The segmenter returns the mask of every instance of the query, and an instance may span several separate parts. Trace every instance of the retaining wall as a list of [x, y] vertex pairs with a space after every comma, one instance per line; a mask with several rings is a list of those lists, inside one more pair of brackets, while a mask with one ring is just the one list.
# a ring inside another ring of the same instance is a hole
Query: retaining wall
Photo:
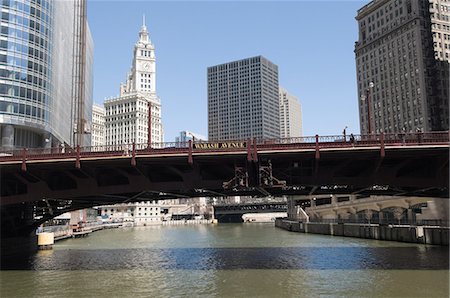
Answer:
[[340, 236], [361, 238], [381, 240], [429, 244], [449, 246], [449, 234], [450, 228], [446, 227], [422, 226], [391, 225], [365, 224], [353, 224], [349, 223], [343, 224], [339, 223], [299, 223], [301, 222], [285, 219], [276, 219], [275, 226], [289, 231], [307, 233]]

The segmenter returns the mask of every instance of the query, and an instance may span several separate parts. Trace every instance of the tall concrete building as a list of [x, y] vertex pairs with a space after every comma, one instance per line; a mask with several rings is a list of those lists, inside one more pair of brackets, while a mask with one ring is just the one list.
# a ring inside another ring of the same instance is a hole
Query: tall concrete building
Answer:
[[[92, 99], [92, 73], [93, 43], [86, 19], [86, 0], [56, 1], [45, 0], [37, 1], [26, 0], [18, 1], [4, 0], [0, 5], [2, 13], [0, 36], [0, 119], [1, 149], [56, 147], [64, 143], [73, 147], [76, 122], [79, 117], [82, 124], [80, 134], [85, 142], [81, 145], [89, 145], [90, 136], [85, 134], [90, 128]], [[73, 110], [83, 105], [79, 113], [77, 118]]]
[[[161, 104], [156, 92], [156, 67], [155, 48], [149, 38], [147, 28], [144, 22], [139, 33], [139, 39], [135, 45], [134, 50], [131, 70], [128, 75], [126, 83], [120, 85], [120, 96], [106, 100], [104, 104], [106, 112], [105, 120], [106, 134], [106, 145], [123, 144], [130, 144], [134, 142], [139, 144], [148, 143], [148, 136], [150, 135], [152, 146], [157, 147], [163, 141], [163, 129], [161, 121]], [[150, 122], [149, 119], [149, 110], [151, 111]]]
[[280, 138], [288, 138], [299, 137], [303, 136], [302, 121], [302, 116], [301, 105], [297, 97], [291, 94], [284, 88], [280, 87], [279, 90], [279, 97], [280, 125]]
[[94, 104], [92, 110], [92, 118], [91, 141], [91, 146], [102, 146], [106, 144], [105, 141], [105, 110], [104, 106], [96, 104]]
[[449, 99], [450, 11], [450, 3], [446, 0], [374, 0], [358, 10], [356, 18], [359, 28], [359, 38], [355, 45], [360, 123], [362, 134], [368, 134], [370, 125], [371, 133], [393, 133], [405, 131], [415, 131], [419, 129], [424, 131], [441, 130], [449, 130]]
[[278, 66], [261, 56], [257, 56], [214, 66], [207, 68], [208, 82], [208, 137], [210, 141], [221, 140], [244, 139], [252, 137], [259, 138], [280, 138], [279, 114], [278, 75]]

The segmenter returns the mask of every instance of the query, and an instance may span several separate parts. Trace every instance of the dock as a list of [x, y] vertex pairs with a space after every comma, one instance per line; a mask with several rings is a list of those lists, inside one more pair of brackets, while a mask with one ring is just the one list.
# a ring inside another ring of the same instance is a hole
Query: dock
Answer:
[[82, 231], [77, 231], [72, 233], [72, 237], [75, 238], [85, 237], [89, 235], [91, 232], [92, 234], [92, 230], [80, 230]]

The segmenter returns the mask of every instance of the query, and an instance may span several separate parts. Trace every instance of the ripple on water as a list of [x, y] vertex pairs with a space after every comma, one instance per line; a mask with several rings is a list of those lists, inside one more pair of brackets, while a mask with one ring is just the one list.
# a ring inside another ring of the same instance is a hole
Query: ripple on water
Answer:
[[97, 232], [84, 239], [77, 239], [59, 242], [52, 251], [42, 251], [28, 258], [12, 259], [2, 263], [0, 293], [5, 297], [37, 297], [36, 288], [47, 297], [60, 297], [62, 288], [66, 296], [78, 297], [86, 292], [102, 296], [121, 297], [171, 297], [204, 295], [208, 297], [297, 297], [322, 296], [344, 297], [381, 296], [444, 296], [448, 293], [449, 261], [447, 248], [402, 243], [291, 233], [265, 225], [224, 225], [220, 226], [149, 228]]

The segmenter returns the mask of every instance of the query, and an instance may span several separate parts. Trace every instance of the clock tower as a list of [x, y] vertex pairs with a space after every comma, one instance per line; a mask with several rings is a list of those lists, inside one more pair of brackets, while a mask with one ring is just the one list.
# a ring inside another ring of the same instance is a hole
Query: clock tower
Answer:
[[156, 63], [154, 46], [150, 40], [144, 17], [142, 26], [139, 32], [139, 38], [134, 46], [132, 63], [130, 72], [128, 73], [126, 83], [120, 85], [120, 95], [117, 97], [110, 98], [105, 101], [105, 137], [107, 145], [115, 145], [135, 143], [156, 148], [162, 147], [164, 142], [163, 127], [161, 117], [161, 102], [156, 91]]
[[154, 46], [151, 41], [145, 23], [145, 15], [143, 18], [143, 23], [139, 35], [139, 39], [135, 45], [133, 55], [131, 71], [128, 77], [126, 85], [122, 86], [121, 93], [139, 92], [146, 93], [150, 95], [156, 95], [156, 66]]

